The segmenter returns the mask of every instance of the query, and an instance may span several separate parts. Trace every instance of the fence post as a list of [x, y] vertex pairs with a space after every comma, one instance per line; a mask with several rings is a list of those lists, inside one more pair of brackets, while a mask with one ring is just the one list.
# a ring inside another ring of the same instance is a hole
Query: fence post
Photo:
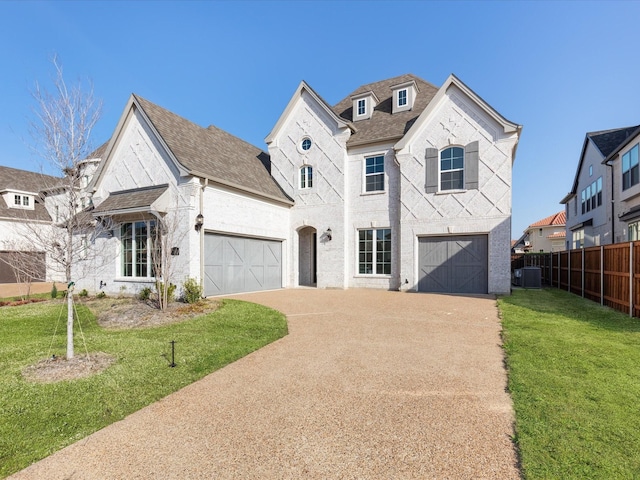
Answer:
[[584, 289], [585, 291], [585, 250], [583, 247], [581, 254], [581, 295], [583, 299], [585, 295]]
[[568, 256], [567, 262], [568, 264], [568, 270], [567, 274], [568, 282], [568, 292], [571, 292], [571, 251], [569, 251]]
[[557, 284], [557, 288], [560, 289], [561, 287], [561, 258], [562, 254], [560, 251], [558, 254], [558, 267]]
[[629, 272], [629, 316], [633, 318], [633, 260], [633, 242], [630, 242], [630, 249]]
[[601, 305], [604, 305], [604, 247], [602, 244], [600, 247], [600, 301]]

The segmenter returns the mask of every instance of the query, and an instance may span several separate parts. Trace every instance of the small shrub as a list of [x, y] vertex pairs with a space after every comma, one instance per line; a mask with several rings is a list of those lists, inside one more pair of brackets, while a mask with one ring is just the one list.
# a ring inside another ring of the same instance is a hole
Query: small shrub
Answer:
[[58, 290], [56, 285], [54, 281], [51, 291], [51, 297], [52, 299], [56, 299], [58, 295]]
[[105, 292], [103, 291], [99, 292], [96, 296], [96, 298], [101, 299], [106, 298], [107, 296]]
[[197, 303], [201, 300], [202, 296], [202, 288], [200, 284], [195, 278], [189, 278], [182, 283], [183, 294], [182, 297], [185, 302], [191, 304]]
[[78, 296], [82, 298], [84, 298], [88, 297], [88, 291], [86, 289], [82, 289], [79, 293]]
[[[175, 295], [176, 285], [170, 283], [167, 290], [167, 302], [170, 303], [174, 301], [175, 301]], [[158, 297], [160, 297], [161, 296], [164, 289], [164, 283], [162, 282], [157, 282], [156, 286], [157, 290]]]
[[143, 287], [138, 294], [138, 298], [143, 301], [147, 301], [150, 297], [152, 292], [152, 289], [148, 287]]

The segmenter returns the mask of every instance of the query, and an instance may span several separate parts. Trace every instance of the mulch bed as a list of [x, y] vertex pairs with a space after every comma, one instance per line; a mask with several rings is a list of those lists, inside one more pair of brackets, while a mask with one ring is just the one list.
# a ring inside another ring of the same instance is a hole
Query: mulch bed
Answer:
[[[205, 300], [195, 304], [186, 304], [178, 302], [171, 302], [165, 311], [161, 311], [152, 302], [129, 298], [78, 299], [76, 303], [86, 305], [96, 316], [98, 324], [104, 328], [125, 329], [152, 327], [184, 321], [216, 310], [219, 305], [219, 301]], [[22, 374], [25, 379], [32, 382], [45, 383], [53, 383], [66, 380], [73, 380], [90, 376], [102, 371], [115, 362], [115, 358], [103, 352], [93, 352], [95, 353], [76, 355], [70, 360], [65, 357], [58, 357], [54, 356], [40, 361], [23, 369]]]

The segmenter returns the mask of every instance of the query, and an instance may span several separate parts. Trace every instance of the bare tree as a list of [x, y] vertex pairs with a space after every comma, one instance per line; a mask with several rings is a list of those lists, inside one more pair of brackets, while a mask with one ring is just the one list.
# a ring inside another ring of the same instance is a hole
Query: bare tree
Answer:
[[46, 229], [31, 229], [32, 239], [40, 251], [45, 251], [51, 265], [63, 275], [68, 287], [67, 302], [67, 359], [74, 357], [73, 328], [73, 269], [87, 248], [85, 235], [92, 235], [92, 218], [82, 212], [83, 178], [83, 160], [87, 159], [92, 150], [90, 139], [94, 128], [101, 115], [102, 103], [94, 98], [92, 84], [80, 80], [74, 85], [67, 85], [58, 59], [54, 57], [52, 61], [54, 68], [53, 88], [49, 90], [36, 82], [32, 95], [35, 102], [33, 111], [34, 117], [30, 125], [34, 151], [50, 167], [63, 175], [58, 185], [48, 186], [48, 200], [54, 204], [58, 228]]
[[179, 224], [182, 216], [180, 206], [179, 195], [176, 199], [175, 208], [157, 220], [151, 232], [150, 239], [152, 243], [150, 247], [151, 257], [158, 299], [158, 306], [161, 310], [165, 310], [172, 299], [172, 293], [176, 287], [176, 277], [179, 265], [177, 259], [180, 253], [179, 246], [189, 232]]

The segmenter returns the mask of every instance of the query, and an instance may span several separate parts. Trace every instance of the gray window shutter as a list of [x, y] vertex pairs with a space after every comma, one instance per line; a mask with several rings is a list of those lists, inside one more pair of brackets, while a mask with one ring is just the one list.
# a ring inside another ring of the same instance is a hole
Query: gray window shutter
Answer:
[[426, 180], [425, 185], [426, 193], [433, 193], [437, 192], [438, 186], [439, 165], [438, 158], [438, 149], [432, 148], [426, 148]]
[[478, 150], [479, 148], [479, 141], [474, 141], [465, 146], [465, 156], [464, 160], [465, 164], [464, 168], [465, 186], [466, 190], [474, 189], [478, 189], [478, 180], [479, 158]]

